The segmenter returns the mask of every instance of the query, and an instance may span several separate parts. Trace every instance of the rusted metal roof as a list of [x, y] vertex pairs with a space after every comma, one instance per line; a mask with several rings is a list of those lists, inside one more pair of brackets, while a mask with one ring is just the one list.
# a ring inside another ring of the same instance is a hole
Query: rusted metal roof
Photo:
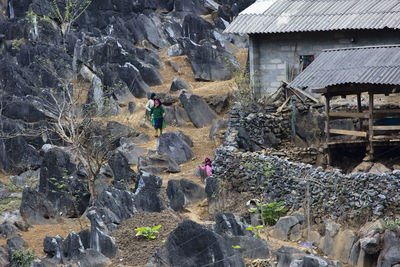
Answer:
[[381, 29], [385, 28], [396, 29], [400, 29], [400, 0], [259, 0], [239, 14], [227, 28], [224, 32], [231, 33], [244, 33], [248, 34], [267, 33], [304, 32], [358, 29]]
[[400, 85], [400, 45], [389, 45], [385, 46], [377, 46], [359, 47], [336, 49], [325, 50], [302, 72], [288, 85], [290, 87], [314, 89], [343, 84], [348, 84], [353, 83], [357, 84], [394, 85]]

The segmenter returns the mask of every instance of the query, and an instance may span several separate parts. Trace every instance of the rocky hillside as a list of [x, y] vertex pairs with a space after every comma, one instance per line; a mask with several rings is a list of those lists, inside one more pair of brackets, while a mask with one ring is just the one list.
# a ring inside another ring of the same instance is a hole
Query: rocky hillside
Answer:
[[[190, 0], [80, 1], [81, 7], [65, 5], [65, 1], [29, 0], [0, 1], [0, 213], [0, 266], [23, 266], [24, 261], [32, 261], [31, 266], [175, 266], [394, 266], [398, 265], [399, 221], [395, 219], [398, 209], [398, 171], [376, 174], [359, 173], [347, 175], [337, 171], [325, 171], [307, 164], [319, 165], [322, 151], [308, 146], [323, 137], [318, 131], [323, 117], [322, 105], [293, 98], [285, 108], [278, 111], [285, 99], [278, 96], [267, 104], [245, 103], [233, 105], [232, 89], [237, 85], [238, 71], [244, 68], [247, 57], [247, 37], [222, 33], [228, 22], [255, 0]], [[151, 92], [157, 93], [166, 111], [167, 130], [157, 139], [150, 124], [144, 117], [144, 107]], [[272, 205], [282, 202], [289, 210], [270, 219], [271, 226], [257, 226], [266, 222], [251, 210], [258, 201]], [[161, 226], [155, 239], [137, 238], [135, 228]], [[207, 178], [197, 167], [205, 157], [213, 157], [213, 175]], [[295, 147], [292, 141], [299, 137], [304, 148]], [[35, 247], [37, 259], [28, 256]]]

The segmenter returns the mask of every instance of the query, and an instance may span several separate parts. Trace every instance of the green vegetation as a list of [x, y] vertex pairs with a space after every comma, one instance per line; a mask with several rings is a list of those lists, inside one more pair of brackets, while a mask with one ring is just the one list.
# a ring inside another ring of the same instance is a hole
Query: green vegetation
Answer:
[[232, 245], [232, 248], [236, 249], [240, 249], [241, 247], [238, 245]]
[[16, 197], [14, 198], [10, 198], [4, 199], [0, 201], [0, 214], [6, 211], [10, 211], [19, 209], [19, 208], [21, 204], [21, 198]]
[[254, 97], [253, 90], [251, 90], [250, 81], [250, 76], [249, 72], [244, 69], [240, 69], [236, 71], [235, 70], [231, 85], [234, 89], [232, 95], [233, 93], [233, 100], [240, 103], [244, 105], [248, 105], [253, 103], [254, 101]]
[[20, 38], [22, 39], [15, 39], [11, 41], [12, 49], [16, 51], [19, 51], [21, 48], [21, 46], [24, 42], [25, 41], [24, 38]]
[[12, 192], [18, 192], [22, 191], [23, 188], [15, 185], [11, 183], [10, 184], [6, 184], [5, 187], [6, 190]]
[[152, 227], [141, 227], [134, 230], [137, 231], [136, 237], [143, 237], [149, 240], [153, 240], [157, 238], [157, 234], [159, 234], [158, 229], [159, 229], [163, 226], [160, 225], [158, 225], [151, 228]]
[[32, 261], [36, 258], [34, 248], [33, 250], [22, 248], [17, 251], [11, 253], [11, 263], [10, 267], [29, 267]]
[[262, 214], [262, 216], [261, 221], [262, 219], [263, 224], [271, 225], [275, 225], [279, 218], [286, 214], [288, 210], [284, 205], [283, 201], [280, 202], [264, 203], [257, 203], [257, 208], [251, 209], [248, 211], [255, 213], [259, 212], [258, 213]]
[[393, 220], [389, 218], [384, 218], [382, 227], [377, 228], [377, 230], [382, 231], [387, 230], [394, 231], [398, 229], [399, 229], [400, 225], [400, 218]]
[[272, 164], [268, 163], [265, 163], [262, 168], [262, 172], [266, 179], [272, 178], [270, 177], [274, 174], [275, 170], [273, 168]]
[[260, 238], [261, 236], [261, 229], [263, 229], [264, 225], [260, 225], [253, 227], [254, 226], [250, 226], [246, 228], [246, 230], [251, 231], [252, 231], [255, 236], [255, 237]]

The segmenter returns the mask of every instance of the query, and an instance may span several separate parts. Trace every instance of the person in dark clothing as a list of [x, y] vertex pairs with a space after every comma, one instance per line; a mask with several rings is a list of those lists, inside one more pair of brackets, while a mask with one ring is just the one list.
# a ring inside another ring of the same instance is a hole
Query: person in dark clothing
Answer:
[[158, 137], [158, 130], [160, 131], [160, 135], [161, 135], [163, 130], [166, 126], [165, 120], [164, 119], [165, 115], [165, 111], [159, 99], [155, 99], [154, 102], [154, 106], [151, 108], [152, 124], [154, 126], [155, 130], [155, 136]]

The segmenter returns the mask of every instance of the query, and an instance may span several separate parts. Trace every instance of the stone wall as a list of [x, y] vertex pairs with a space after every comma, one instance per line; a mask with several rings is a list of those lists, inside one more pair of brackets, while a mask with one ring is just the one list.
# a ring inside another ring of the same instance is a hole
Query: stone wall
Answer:
[[213, 177], [222, 179], [227, 182], [228, 190], [234, 190], [238, 192], [251, 192], [262, 195], [267, 202], [284, 201], [286, 205], [296, 210], [302, 207], [306, 192], [306, 179], [311, 179], [311, 193], [313, 218], [317, 223], [328, 217], [334, 220], [338, 219], [353, 220], [371, 215], [375, 218], [396, 214], [400, 209], [398, 190], [400, 186], [400, 171], [378, 175], [369, 173], [353, 173], [347, 176], [337, 170], [324, 172], [321, 168], [314, 168], [308, 164], [291, 162], [287, 160], [257, 152], [241, 152], [233, 146], [222, 146], [217, 149], [213, 165]]
[[232, 146], [247, 151], [257, 151], [265, 148], [276, 147], [285, 142], [290, 140], [290, 117], [289, 113], [281, 114], [274, 114], [271, 112], [275, 111], [275, 107], [271, 106], [247, 108], [242, 107], [240, 104], [236, 104], [230, 111], [230, 118], [225, 137], [224, 145]]
[[254, 77], [254, 84], [256, 88], [256, 96], [258, 97], [265, 94], [274, 92], [279, 87], [282, 80], [288, 81], [293, 77], [291, 73], [293, 69], [295, 74], [299, 73], [300, 61], [300, 56], [309, 55], [316, 57], [320, 54], [323, 49], [327, 49], [373, 45], [380, 45], [398, 43], [400, 42], [400, 35], [395, 31], [382, 31], [346, 31], [326, 32], [296, 33], [261, 35], [250, 35], [249, 51], [250, 55], [250, 71], [251, 77]]

